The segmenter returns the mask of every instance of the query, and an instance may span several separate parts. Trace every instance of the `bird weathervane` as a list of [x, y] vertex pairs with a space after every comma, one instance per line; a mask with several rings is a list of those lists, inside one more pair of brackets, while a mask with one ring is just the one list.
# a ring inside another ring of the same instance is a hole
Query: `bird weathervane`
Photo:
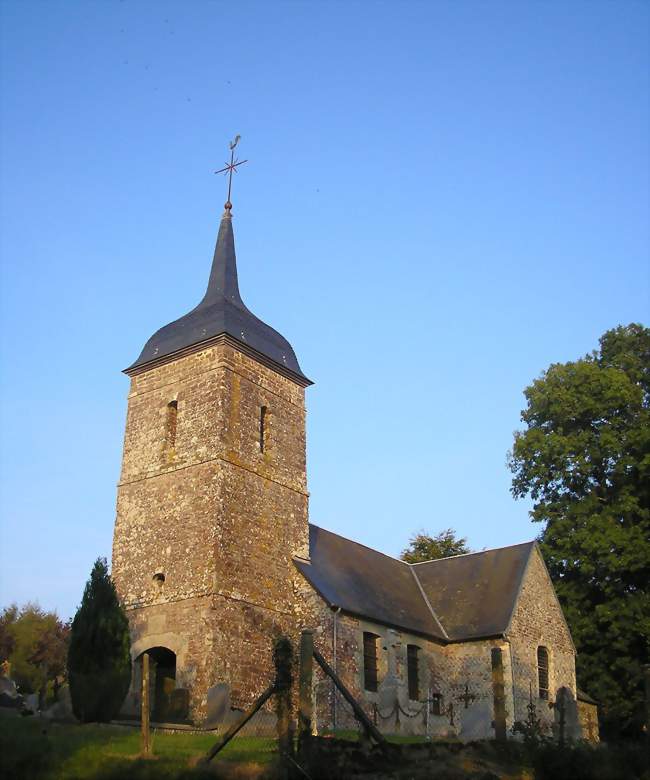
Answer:
[[227, 201], [225, 204], [225, 209], [229, 212], [232, 208], [231, 198], [232, 176], [233, 172], [237, 172], [237, 167], [247, 162], [247, 160], [236, 160], [234, 156], [234, 151], [241, 138], [241, 135], [236, 135], [234, 140], [229, 145], [231, 153], [230, 162], [223, 168], [215, 172], [217, 174], [222, 173], [229, 176]]

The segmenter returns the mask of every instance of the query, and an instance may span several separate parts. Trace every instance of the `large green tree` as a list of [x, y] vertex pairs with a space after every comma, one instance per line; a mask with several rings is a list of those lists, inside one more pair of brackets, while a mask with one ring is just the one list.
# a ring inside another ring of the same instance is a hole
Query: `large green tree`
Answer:
[[65, 662], [69, 625], [61, 621], [55, 612], [44, 611], [36, 604], [29, 603], [20, 608], [15, 604], [5, 608], [0, 616], [0, 661], [9, 661], [12, 677], [22, 693], [38, 693], [41, 708], [45, 705], [48, 692], [55, 695], [65, 675]]
[[85, 722], [95, 721], [104, 722], [110, 721], [117, 714], [129, 688], [131, 676], [130, 644], [127, 618], [117, 596], [114, 585], [109, 575], [106, 560], [100, 558], [94, 564], [90, 578], [85, 587], [81, 605], [77, 611], [72, 623], [68, 656], [68, 672], [73, 710], [77, 718]]
[[423, 530], [412, 535], [407, 548], [402, 551], [400, 558], [409, 563], [414, 563], [443, 558], [470, 552], [466, 538], [456, 536], [456, 532], [452, 528], [447, 528], [432, 536]]
[[545, 524], [539, 541], [569, 623], [578, 650], [577, 663], [578, 684], [599, 701], [603, 730], [608, 737], [639, 735], [643, 721], [643, 665], [647, 663], [650, 638], [650, 482], [650, 330], [637, 323], [609, 330], [600, 339], [600, 349], [574, 362], [554, 364], [525, 390], [527, 405], [522, 414], [525, 430], [516, 432], [508, 463], [513, 473], [512, 492], [517, 498], [529, 495], [533, 501], [532, 520]]

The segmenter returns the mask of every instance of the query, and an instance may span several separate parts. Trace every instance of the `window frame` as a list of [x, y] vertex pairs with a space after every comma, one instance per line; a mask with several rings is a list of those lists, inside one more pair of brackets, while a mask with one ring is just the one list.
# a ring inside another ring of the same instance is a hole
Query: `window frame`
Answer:
[[428, 701], [429, 709], [429, 715], [440, 716], [444, 714], [443, 703], [443, 698], [442, 694], [438, 692], [431, 693]]
[[537, 672], [537, 676], [538, 698], [545, 701], [549, 701], [550, 687], [550, 655], [547, 646], [539, 645], [536, 652]]
[[176, 443], [178, 424], [178, 399], [172, 399], [167, 403], [166, 408], [165, 433], [165, 445], [168, 450], [174, 450]]
[[261, 405], [260, 409], [259, 426], [259, 450], [262, 455], [267, 450], [268, 417], [268, 407], [265, 405]]
[[378, 645], [380, 637], [372, 632], [363, 631], [363, 682], [364, 690], [373, 693], [378, 691], [379, 675], [378, 662], [379, 658]]
[[420, 689], [419, 660], [419, 656], [421, 649], [418, 645], [412, 644], [407, 644], [407, 683], [409, 700], [414, 701], [419, 701]]

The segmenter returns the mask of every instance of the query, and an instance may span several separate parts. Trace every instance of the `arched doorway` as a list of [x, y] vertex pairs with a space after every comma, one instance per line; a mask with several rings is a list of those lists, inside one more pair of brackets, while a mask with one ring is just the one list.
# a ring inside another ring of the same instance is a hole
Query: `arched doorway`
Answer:
[[176, 654], [164, 647], [154, 647], [147, 651], [150, 658], [150, 674], [151, 720], [158, 722], [166, 722], [174, 717], [174, 691], [176, 687]]

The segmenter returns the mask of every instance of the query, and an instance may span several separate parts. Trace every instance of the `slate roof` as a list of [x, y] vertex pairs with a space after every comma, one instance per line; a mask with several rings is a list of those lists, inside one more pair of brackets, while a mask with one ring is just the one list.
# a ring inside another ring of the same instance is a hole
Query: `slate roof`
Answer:
[[416, 564], [409, 564], [310, 524], [310, 561], [294, 559], [295, 565], [330, 607], [340, 607], [348, 613], [424, 635], [443, 641], [459, 641], [501, 635], [507, 630], [530, 554], [535, 546], [534, 542]]
[[591, 697], [590, 695], [578, 688], [576, 697], [578, 701], [580, 701], [597, 706], [598, 702]]
[[535, 542], [526, 543], [415, 564], [412, 567], [425, 593], [432, 604], [450, 639], [468, 639], [503, 634], [507, 629], [527, 563]]
[[201, 302], [187, 314], [157, 331], [147, 342], [137, 360], [126, 370], [126, 374], [135, 373], [148, 364], [224, 334], [232, 338], [248, 351], [266, 358], [272, 365], [304, 386], [312, 384], [302, 372], [292, 347], [282, 335], [253, 315], [243, 302], [239, 293], [233, 228], [230, 212], [227, 208], [221, 220], [207, 291]]

